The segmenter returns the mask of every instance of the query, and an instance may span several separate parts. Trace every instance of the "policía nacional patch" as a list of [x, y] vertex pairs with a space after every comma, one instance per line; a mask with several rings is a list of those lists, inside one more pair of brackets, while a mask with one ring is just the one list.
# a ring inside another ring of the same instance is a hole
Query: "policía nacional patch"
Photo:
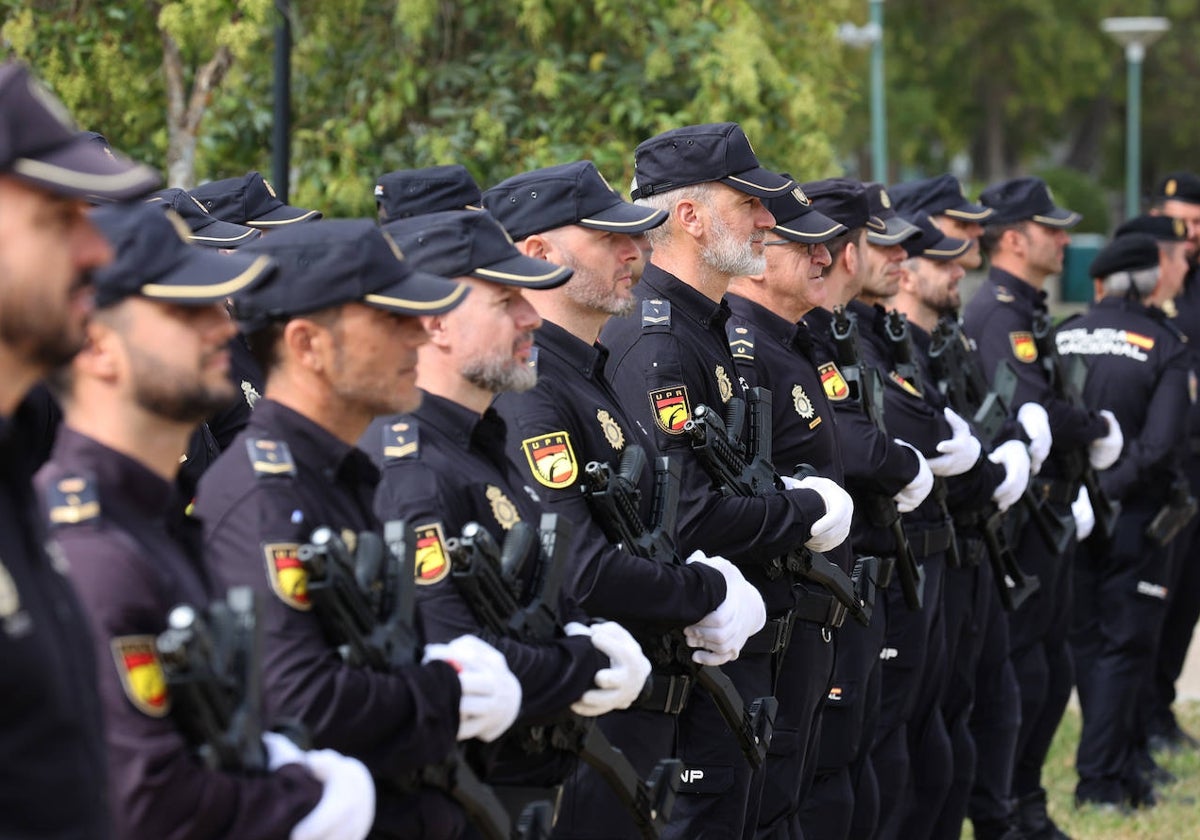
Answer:
[[577, 479], [579, 470], [569, 435], [565, 430], [523, 439], [521, 446], [534, 477], [542, 485], [555, 489], [560, 489], [571, 486]]
[[416, 548], [414, 560], [414, 578], [417, 585], [431, 585], [441, 581], [450, 573], [451, 565], [448, 553], [445, 548], [445, 540], [441, 522], [434, 522], [415, 528], [416, 538]]
[[846, 399], [849, 395], [849, 388], [847, 383], [835, 363], [829, 361], [819, 366], [818, 371], [826, 396], [832, 401], [840, 401]]
[[1036, 342], [1031, 332], [1009, 332], [1010, 346], [1016, 359], [1024, 363], [1031, 363], [1037, 360], [1038, 354]]
[[122, 687], [131, 703], [140, 711], [151, 717], [158, 718], [164, 717], [170, 711], [170, 705], [165, 676], [155, 645], [155, 637], [151, 635], [133, 635], [110, 639], [110, 647]]
[[275, 594], [288, 606], [301, 611], [311, 610], [311, 603], [308, 593], [308, 574], [298, 556], [299, 544], [294, 542], [274, 542], [262, 544], [267, 577]]
[[686, 386], [680, 386], [652, 390], [648, 394], [655, 422], [659, 429], [668, 434], [681, 434], [684, 429], [684, 425], [691, 416], [691, 410], [688, 398]]

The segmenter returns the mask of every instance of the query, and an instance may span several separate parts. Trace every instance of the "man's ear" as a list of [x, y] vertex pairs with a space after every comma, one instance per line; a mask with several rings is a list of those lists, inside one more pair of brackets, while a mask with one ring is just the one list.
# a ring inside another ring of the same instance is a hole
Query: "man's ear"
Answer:
[[708, 224], [707, 214], [708, 210], [699, 203], [689, 198], [683, 198], [676, 202], [672, 209], [671, 215], [680, 229], [699, 239], [704, 233]]
[[123, 354], [123, 343], [118, 333], [113, 329], [96, 318], [87, 323], [84, 346], [70, 363], [78, 372], [97, 379], [110, 380], [117, 376], [121, 366], [121, 358]]
[[327, 354], [332, 349], [333, 339], [331, 331], [314, 321], [300, 317], [289, 320], [284, 327], [283, 340], [288, 356], [304, 367], [317, 372], [325, 370], [327, 363]]
[[843, 261], [843, 265], [847, 274], [851, 276], [856, 276], [859, 270], [862, 254], [857, 243], [852, 241], [847, 243], [838, 258]]
[[532, 234], [520, 242], [516, 243], [516, 247], [526, 255], [530, 257], [544, 260], [548, 259], [547, 254], [552, 252], [553, 248], [552, 244], [544, 237], [539, 234]]
[[420, 321], [428, 337], [428, 343], [440, 348], [446, 348], [450, 343], [449, 325], [446, 318], [447, 313], [437, 315], [427, 316], [421, 316]]

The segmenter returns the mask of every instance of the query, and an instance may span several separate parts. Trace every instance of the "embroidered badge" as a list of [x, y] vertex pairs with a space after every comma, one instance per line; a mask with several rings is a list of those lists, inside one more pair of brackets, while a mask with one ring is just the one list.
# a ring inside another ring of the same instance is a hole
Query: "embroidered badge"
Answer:
[[607, 410], [599, 409], [597, 412], [597, 419], [601, 426], [601, 428], [606, 440], [613, 449], [619, 451], [625, 446], [625, 437], [623, 431], [619, 425]]
[[449, 574], [451, 566], [448, 554], [445, 549], [445, 543], [442, 526], [439, 521], [415, 528], [416, 536], [416, 548], [414, 562], [414, 574], [416, 583], [420, 585], [430, 585], [440, 582]]
[[95, 486], [89, 479], [78, 476], [62, 478], [48, 489], [47, 500], [50, 522], [54, 525], [75, 524], [91, 520], [99, 516], [101, 510]]
[[512, 502], [498, 486], [487, 484], [485, 490], [485, 495], [490, 503], [492, 514], [498, 524], [506, 531], [511, 529], [513, 525], [521, 520], [518, 510]]
[[717, 381], [720, 397], [723, 403], [727, 403], [733, 397], [733, 390], [731, 381], [727, 373], [722, 365], [717, 365], [715, 369], [715, 376]]
[[528, 438], [522, 441], [521, 446], [534, 477], [540, 483], [548, 487], [559, 489], [571, 486], [577, 478], [578, 466], [568, 433], [564, 431], [557, 431], [549, 434]]
[[1037, 345], [1031, 332], [1010, 332], [1009, 337], [1011, 347], [1015, 358], [1024, 363], [1031, 363], [1037, 360], [1038, 356]]
[[684, 425], [691, 416], [691, 411], [685, 385], [653, 390], [649, 392], [648, 396], [651, 403], [656, 425], [667, 434], [679, 434], [683, 432]]
[[169, 712], [170, 706], [165, 676], [152, 635], [137, 635], [113, 638], [110, 642], [110, 647], [122, 686], [129, 700], [138, 710], [151, 717], [162, 718]]
[[921, 396], [920, 392], [907, 380], [894, 371], [889, 372], [889, 378], [908, 393], [915, 396]]
[[383, 452], [385, 459], [391, 460], [414, 457], [419, 452], [419, 427], [407, 421], [399, 421], [395, 423], [385, 425], [382, 431], [383, 437]]
[[737, 326], [728, 332], [728, 336], [731, 353], [735, 359], [753, 361], [755, 357], [755, 345], [753, 333], [745, 327]]
[[849, 387], [836, 365], [832, 362], [828, 362], [819, 366], [818, 371], [826, 395], [830, 400], [839, 401], [846, 399], [849, 395]]
[[292, 475], [296, 474], [296, 468], [286, 442], [255, 438], [248, 438], [246, 444], [249, 457], [256, 476]]
[[242, 380], [240, 386], [244, 397], [249, 407], [253, 409], [257, 401], [261, 396], [252, 383], [247, 380]]
[[791, 393], [795, 410], [802, 419], [808, 420], [812, 419], [815, 413], [815, 409], [810, 399], [800, 384], [794, 385]]
[[1005, 286], [997, 286], [995, 292], [995, 299], [1003, 303], [1009, 303], [1015, 301], [1015, 297]]
[[279, 542], [277, 543], [263, 543], [263, 548], [267, 577], [275, 594], [288, 606], [301, 611], [307, 611], [312, 608], [307, 589], [308, 574], [298, 556], [299, 544], [292, 542]]

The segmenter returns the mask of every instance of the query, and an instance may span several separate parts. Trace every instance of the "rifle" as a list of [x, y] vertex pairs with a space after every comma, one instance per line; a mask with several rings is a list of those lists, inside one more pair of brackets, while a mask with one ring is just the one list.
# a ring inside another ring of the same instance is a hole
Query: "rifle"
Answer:
[[[831, 329], [837, 353], [839, 369], [848, 383], [852, 376], [858, 384], [856, 397], [853, 389], [849, 397], [857, 402], [866, 416], [885, 434], [883, 384], [879, 370], [862, 365], [860, 356], [857, 317], [840, 306], [834, 308]], [[923, 608], [924, 586], [924, 570], [915, 561], [895, 500], [885, 494], [864, 494], [861, 508], [870, 525], [889, 529], [896, 547], [896, 561], [902, 593], [909, 609], [915, 611]], [[886, 586], [888, 581], [880, 581], [879, 586]]]
[[[663, 456], [656, 460], [652, 529], [646, 526], [639, 513], [639, 479], [646, 462], [644, 450], [635, 443], [625, 446], [616, 473], [607, 462], [591, 462], [586, 465], [584, 489], [595, 519], [611, 542], [619, 543], [631, 554], [664, 564], [678, 564], [680, 560], [675, 550], [674, 539], [680, 477], [678, 461]], [[725, 673], [715, 666], [702, 666], [695, 662], [681, 630], [675, 630], [643, 645], [655, 668], [679, 668], [707, 690], [751, 765], [756, 768], [763, 764], [772, 734], [777, 700], [770, 696], [756, 698], [748, 709], [741, 695]]]
[[[1035, 318], [1032, 333], [1043, 365], [1058, 396], [1068, 402], [1076, 409], [1087, 411], [1082, 395], [1087, 373], [1082, 357], [1072, 356], [1069, 369], [1065, 368], [1053, 337], [1053, 329], [1048, 312], [1039, 312]], [[1063, 455], [1064, 468], [1069, 475], [1076, 477], [1081, 481], [1089, 496], [1098, 532], [1110, 540], [1121, 508], [1119, 503], [1109, 499], [1099, 482], [1095, 469], [1091, 465], [1085, 452], [1077, 448]]]
[[251, 587], [230, 588], [225, 600], [212, 603], [204, 613], [188, 605], [174, 606], [168, 617], [168, 629], [159, 634], [155, 642], [174, 709], [173, 716], [206, 765], [215, 770], [267, 773], [266, 757], [262, 741], [261, 698], [261, 638], [258, 603]]
[[[556, 610], [569, 545], [570, 523], [556, 514], [543, 513], [539, 529], [540, 545], [528, 523], [519, 520], [508, 533], [501, 549], [488, 531], [476, 522], [467, 523], [460, 537], [446, 540], [446, 550], [452, 561], [451, 575], [487, 632], [529, 643], [547, 643], [561, 637], [563, 632]], [[673, 806], [682, 764], [678, 759], [661, 759], [645, 782], [621, 751], [614, 747], [593, 720], [573, 714], [548, 726], [529, 726], [525, 733], [525, 749], [534, 754], [549, 747], [574, 753], [601, 775], [631, 815], [643, 838], [657, 840], [666, 824]], [[529, 557], [536, 553], [539, 567], [528, 593], [522, 592], [523, 571]]]
[[[329, 527], [318, 527], [297, 554], [308, 575], [308, 592], [314, 611], [325, 632], [348, 664], [382, 672], [418, 664], [420, 647], [413, 628], [415, 535], [411, 526], [401, 520], [386, 523], [383, 538], [370, 530], [357, 535], [355, 552], [351, 552], [340, 536]], [[551, 811], [548, 803], [532, 803], [516, 828], [492, 788], [478, 778], [458, 749], [444, 762], [423, 768], [414, 778], [396, 781], [402, 791], [418, 783], [441, 790], [456, 801], [487, 840], [538, 840], [548, 837]]]
[[[929, 356], [932, 370], [939, 388], [955, 411], [965, 417], [971, 417], [985, 448], [989, 449], [1009, 416], [1009, 407], [1016, 384], [1015, 371], [1003, 361], [998, 369], [994, 387], [989, 389], [975, 357], [970, 351], [957, 320], [953, 316], [943, 315], [933, 330]], [[975, 523], [981, 532], [1002, 605], [1008, 612], [1017, 609], [1041, 586], [1038, 577], [1031, 575], [1026, 577], [1016, 561], [1003, 530], [1003, 516], [993, 502], [983, 506], [991, 509]]]
[[1145, 530], [1145, 536], [1160, 547], [1166, 547], [1191, 520], [1196, 514], [1199, 506], [1196, 498], [1190, 493], [1190, 484], [1185, 476], [1177, 475], [1171, 486], [1169, 500], [1156, 514]]
[[[714, 410], [702, 404], [695, 407], [692, 418], [685, 422], [684, 432], [691, 437], [692, 448], [712, 480], [723, 494], [747, 497], [773, 495], [784, 487], [770, 459], [771, 443], [771, 392], [762, 388], [751, 388], [748, 392], [749, 402], [734, 397], [728, 402], [726, 420], [722, 421]], [[784, 558], [772, 558], [763, 564], [768, 577], [776, 578], [786, 570], [821, 585], [861, 624], [869, 626], [870, 616], [865, 602], [859, 595], [859, 584], [849, 578], [844, 571], [819, 553], [803, 547], [791, 550]], [[748, 407], [750, 423], [745, 445], [740, 438]]]

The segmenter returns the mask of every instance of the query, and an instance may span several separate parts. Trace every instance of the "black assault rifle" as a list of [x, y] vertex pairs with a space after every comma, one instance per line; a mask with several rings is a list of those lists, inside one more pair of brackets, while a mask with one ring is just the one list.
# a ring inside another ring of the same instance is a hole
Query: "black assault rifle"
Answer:
[[[530, 643], [548, 643], [564, 635], [557, 608], [570, 537], [570, 523], [556, 514], [543, 513], [539, 529], [540, 541], [529, 524], [519, 520], [509, 531], [501, 548], [487, 530], [475, 522], [466, 524], [460, 537], [447, 539], [446, 548], [451, 560], [451, 575], [484, 628], [492, 634]], [[522, 734], [524, 748], [533, 755], [549, 747], [573, 753], [599, 773], [629, 812], [644, 839], [657, 840], [670, 817], [682, 764], [678, 759], [661, 759], [648, 780], [643, 781], [623, 753], [612, 745], [593, 719], [571, 714], [564, 719], [545, 726], [528, 726]], [[538, 557], [538, 567], [528, 593], [523, 592], [524, 569], [531, 556]]]
[[[307, 591], [317, 619], [348, 665], [384, 672], [420, 663], [420, 646], [413, 627], [415, 593], [413, 559], [416, 541], [412, 527], [401, 521], [387, 522], [383, 538], [371, 530], [357, 534], [353, 553], [338, 534], [327, 526], [316, 529], [297, 555], [308, 575]], [[411, 779], [392, 780], [402, 792], [421, 784], [444, 791], [464, 809], [470, 820], [487, 840], [539, 840], [550, 835], [551, 810], [548, 803], [531, 803], [515, 827], [492, 787], [480, 781], [458, 748], [444, 763], [426, 766]]]
[[[656, 460], [653, 505], [653, 527], [646, 527], [639, 512], [639, 480], [646, 464], [645, 452], [639, 445], [631, 444], [624, 447], [617, 472], [606, 462], [589, 462], [586, 466], [583, 488], [596, 520], [610, 541], [619, 544], [632, 554], [663, 564], [680, 564], [674, 540], [679, 488], [679, 466], [677, 460], [663, 456]], [[774, 697], [758, 697], [747, 707], [741, 695], [725, 673], [715, 666], [702, 666], [692, 660], [693, 649], [688, 646], [680, 629], [643, 641], [643, 649], [656, 669], [682, 670], [708, 691], [722, 717], [733, 733], [751, 766], [759, 768], [765, 760], [778, 704]]]

